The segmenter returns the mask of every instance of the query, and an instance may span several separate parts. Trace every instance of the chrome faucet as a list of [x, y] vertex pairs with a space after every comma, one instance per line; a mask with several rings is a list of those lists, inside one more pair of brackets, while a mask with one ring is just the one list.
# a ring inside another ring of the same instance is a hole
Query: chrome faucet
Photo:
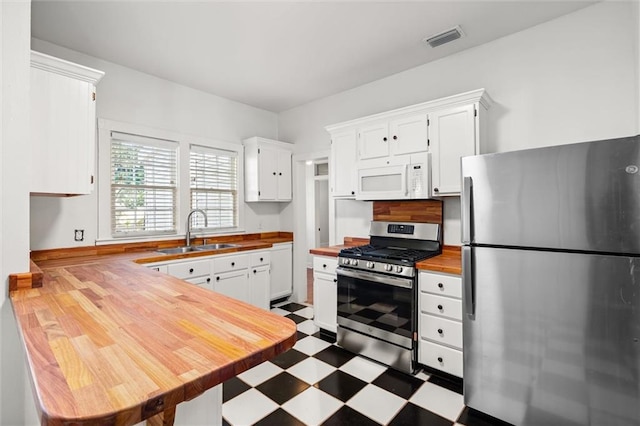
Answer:
[[187, 217], [186, 224], [186, 229], [185, 244], [186, 246], [190, 246], [191, 240], [191, 218], [193, 214], [197, 212], [201, 213], [204, 217], [204, 223], [207, 228], [208, 224], [207, 216], [204, 210], [200, 209], [194, 209], [192, 210], [191, 210]]

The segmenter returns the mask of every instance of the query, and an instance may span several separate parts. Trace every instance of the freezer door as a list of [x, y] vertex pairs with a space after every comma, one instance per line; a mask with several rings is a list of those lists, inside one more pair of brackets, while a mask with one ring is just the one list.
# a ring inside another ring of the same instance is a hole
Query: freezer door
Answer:
[[633, 254], [640, 254], [640, 137], [635, 137], [583, 143], [462, 158], [462, 172], [464, 184], [462, 193], [463, 239], [475, 244], [547, 248]]
[[[469, 274], [474, 285], [475, 315], [464, 315], [464, 399], [468, 406], [516, 425], [640, 425], [640, 297], [640, 258], [476, 247], [470, 247], [471, 266], [465, 266], [464, 274]], [[465, 307], [468, 302], [466, 292], [462, 294]]]

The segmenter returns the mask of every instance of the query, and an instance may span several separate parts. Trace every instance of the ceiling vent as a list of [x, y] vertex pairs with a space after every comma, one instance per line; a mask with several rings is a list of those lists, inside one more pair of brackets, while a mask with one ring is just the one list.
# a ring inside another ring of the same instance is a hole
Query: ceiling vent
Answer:
[[423, 39], [423, 42], [427, 44], [433, 48], [458, 39], [464, 37], [464, 33], [460, 27], [461, 26], [456, 26], [456, 27]]

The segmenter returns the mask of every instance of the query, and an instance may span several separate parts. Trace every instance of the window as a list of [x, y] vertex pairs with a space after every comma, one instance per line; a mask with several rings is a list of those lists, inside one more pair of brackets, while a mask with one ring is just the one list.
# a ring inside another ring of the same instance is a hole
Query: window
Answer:
[[[206, 212], [208, 220], [208, 229], [232, 228], [238, 226], [238, 205], [237, 152], [221, 150], [199, 146], [191, 145], [190, 150], [190, 204], [192, 209], [201, 209]], [[204, 220], [202, 215], [194, 214], [192, 218], [192, 228], [204, 228]]]
[[169, 233], [176, 233], [177, 162], [178, 143], [159, 139], [150, 138], [115, 132], [111, 132], [110, 157], [111, 205], [111, 231], [113, 237], [122, 237], [136, 235], [151, 235]]

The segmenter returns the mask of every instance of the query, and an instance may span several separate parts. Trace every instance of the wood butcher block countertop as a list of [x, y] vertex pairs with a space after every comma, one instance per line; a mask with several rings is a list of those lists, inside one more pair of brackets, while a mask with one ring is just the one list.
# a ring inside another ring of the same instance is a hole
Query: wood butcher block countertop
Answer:
[[[194, 398], [211, 388], [240, 373], [291, 348], [296, 341], [296, 327], [292, 320], [133, 263], [170, 258], [147, 250], [125, 251], [114, 246], [105, 250], [92, 247], [97, 252], [80, 255], [81, 250], [66, 250], [67, 255], [53, 251], [34, 252], [35, 263], [42, 269], [42, 287], [13, 290], [10, 297], [26, 352], [41, 423], [45, 425], [82, 424], [129, 425], [157, 415], [170, 425], [177, 404]], [[239, 250], [270, 247], [272, 242], [292, 241], [290, 237], [277, 236], [242, 242]]]
[[[447, 273], [461, 275], [462, 271], [461, 260], [461, 248], [456, 246], [444, 246], [442, 254], [417, 263], [416, 266], [418, 270], [422, 270]], [[341, 249], [369, 243], [367, 239], [355, 238], [346, 237], [343, 243], [345, 244], [326, 247], [315, 248], [310, 250], [310, 254], [337, 257]]]

